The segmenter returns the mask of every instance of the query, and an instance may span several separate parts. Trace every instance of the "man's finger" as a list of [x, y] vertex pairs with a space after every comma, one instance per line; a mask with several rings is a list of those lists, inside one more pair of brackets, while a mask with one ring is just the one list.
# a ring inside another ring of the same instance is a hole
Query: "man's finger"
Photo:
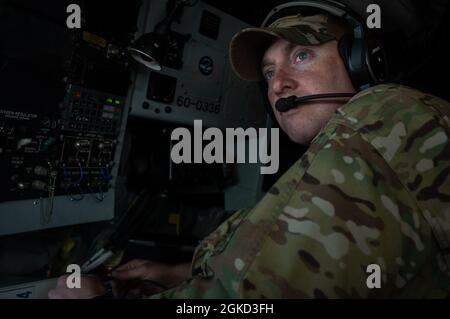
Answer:
[[66, 283], [68, 276], [69, 275], [62, 275], [64, 276], [60, 276], [57, 281], [57, 287], [67, 287]]
[[146, 260], [138, 259], [134, 259], [116, 268], [116, 271], [121, 271], [130, 269], [139, 267], [140, 266], [148, 262]]
[[117, 279], [122, 280], [137, 279], [142, 278], [148, 275], [148, 270], [145, 266], [141, 265], [140, 267], [123, 270], [121, 271], [117, 270], [112, 273], [112, 276], [116, 278]]
[[58, 289], [53, 289], [49, 291], [48, 294], [47, 293], [49, 299], [67, 299], [68, 297], [64, 290]]
[[59, 297], [57, 293], [53, 288], [52, 291], [51, 289], [48, 293], [48, 298], [51, 299], [60, 299], [57, 297]]

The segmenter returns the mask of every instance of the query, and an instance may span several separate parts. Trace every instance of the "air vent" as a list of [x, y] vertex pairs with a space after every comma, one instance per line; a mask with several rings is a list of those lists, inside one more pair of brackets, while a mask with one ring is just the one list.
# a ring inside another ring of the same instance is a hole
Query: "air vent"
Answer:
[[206, 10], [202, 12], [202, 14], [200, 26], [199, 33], [205, 36], [213, 39], [216, 40], [218, 36], [220, 27], [221, 20], [220, 17]]

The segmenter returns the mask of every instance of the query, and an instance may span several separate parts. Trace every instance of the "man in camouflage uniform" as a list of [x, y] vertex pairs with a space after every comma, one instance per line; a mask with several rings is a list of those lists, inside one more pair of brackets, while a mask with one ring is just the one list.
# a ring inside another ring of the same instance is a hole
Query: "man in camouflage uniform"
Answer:
[[[405, 297], [448, 297], [450, 289], [450, 160], [449, 128], [450, 105], [443, 100], [406, 87], [386, 84], [376, 86], [359, 93], [347, 103], [339, 107], [319, 133], [313, 138], [307, 151], [276, 183], [255, 208], [239, 211], [202, 242], [194, 257], [192, 278], [179, 286], [154, 297], [213, 298], [290, 298]], [[290, 69], [285, 60], [272, 56], [272, 69], [259, 68], [264, 53], [266, 58], [277, 42], [285, 41], [302, 46], [324, 45], [336, 39], [335, 34], [340, 31], [327, 29], [327, 16], [308, 17], [292, 16], [279, 20], [266, 29], [244, 30], [233, 38], [230, 55], [234, 69], [241, 78], [248, 80], [259, 80], [265, 77], [269, 87], [269, 98], [272, 104], [282, 96], [299, 95], [295, 84], [289, 83]], [[370, 289], [366, 282], [369, 275], [366, 267], [371, 264], [378, 264], [381, 269], [381, 289]], [[308, 135], [301, 135], [274, 109], [281, 126], [294, 141], [307, 142]], [[308, 73], [314, 62], [304, 62], [311, 64], [293, 71], [294, 76]], [[341, 84], [335, 83], [330, 92], [339, 92]], [[299, 112], [295, 111], [288, 116], [295, 117]], [[323, 107], [317, 104], [310, 107]]]
[[[152, 296], [152, 298], [303, 298], [394, 297], [449, 297], [450, 287], [450, 145], [448, 140], [449, 130], [450, 104], [440, 99], [400, 85], [383, 84], [361, 91], [349, 101], [339, 100], [307, 103], [283, 114], [273, 109], [279, 124], [294, 141], [309, 145], [309, 149], [275, 184], [254, 208], [240, 210], [202, 241], [194, 256], [191, 276], [176, 287]], [[283, 18], [267, 28], [243, 30], [234, 37], [230, 47], [231, 64], [241, 79], [257, 81], [265, 78], [268, 85], [268, 96], [272, 106], [281, 97], [354, 90], [338, 55], [336, 42], [344, 32], [325, 15], [310, 17], [293, 16]], [[381, 269], [381, 288], [370, 289], [367, 284], [369, 264], [378, 264]]]

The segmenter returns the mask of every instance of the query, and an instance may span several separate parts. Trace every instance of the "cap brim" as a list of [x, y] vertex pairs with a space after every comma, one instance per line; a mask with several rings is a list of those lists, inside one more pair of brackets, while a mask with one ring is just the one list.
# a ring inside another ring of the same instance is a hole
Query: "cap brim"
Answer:
[[261, 69], [261, 62], [267, 48], [277, 39], [282, 38], [299, 45], [318, 45], [333, 39], [325, 37], [321, 34], [313, 32], [304, 33], [297, 28], [247, 28], [236, 34], [232, 39], [230, 43], [229, 55], [232, 68], [237, 75], [242, 79], [248, 81], [258, 81], [263, 80]]
[[278, 34], [263, 29], [253, 28], [243, 30], [239, 33], [235, 35], [231, 41], [229, 53], [231, 65], [235, 73], [242, 79], [248, 81], [258, 81], [262, 80], [262, 76], [260, 66], [261, 61], [266, 50], [276, 39], [281, 38]]

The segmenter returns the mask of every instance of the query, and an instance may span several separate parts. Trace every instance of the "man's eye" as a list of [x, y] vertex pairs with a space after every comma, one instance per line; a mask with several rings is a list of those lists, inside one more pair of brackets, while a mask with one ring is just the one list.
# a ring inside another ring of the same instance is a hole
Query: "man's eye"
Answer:
[[306, 51], [302, 51], [298, 53], [296, 57], [296, 61], [295, 61], [296, 63], [301, 62], [302, 62], [310, 57], [310, 54]]
[[269, 71], [264, 72], [264, 77], [266, 81], [270, 81], [272, 79], [274, 75], [274, 71], [271, 70]]

